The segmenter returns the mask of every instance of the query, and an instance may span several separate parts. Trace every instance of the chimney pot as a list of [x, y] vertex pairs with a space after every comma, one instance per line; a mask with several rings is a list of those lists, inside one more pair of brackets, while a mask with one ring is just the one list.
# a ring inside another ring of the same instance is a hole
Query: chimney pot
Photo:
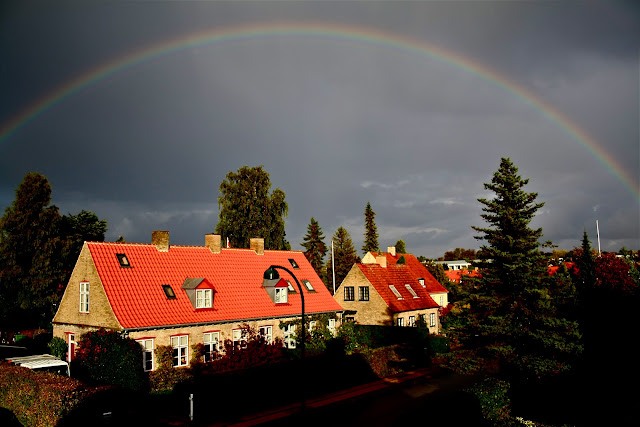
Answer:
[[380, 255], [376, 257], [376, 263], [380, 265], [381, 267], [386, 268], [387, 266], [387, 260], [385, 255]]
[[205, 246], [209, 248], [212, 253], [220, 253], [221, 251], [221, 235], [213, 234], [206, 234], [205, 237]]
[[155, 245], [160, 252], [168, 252], [170, 247], [169, 240], [169, 231], [152, 231], [152, 244]]
[[396, 255], [396, 250], [395, 246], [391, 246], [387, 248], [388, 253], [391, 253], [389, 254], [395, 257]]

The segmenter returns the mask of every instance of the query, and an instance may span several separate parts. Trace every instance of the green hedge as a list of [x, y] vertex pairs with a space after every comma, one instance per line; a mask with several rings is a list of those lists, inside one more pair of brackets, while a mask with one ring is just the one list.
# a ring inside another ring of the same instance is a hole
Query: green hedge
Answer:
[[99, 389], [87, 386], [76, 380], [55, 374], [35, 371], [2, 362], [0, 368], [0, 406], [13, 412], [20, 422], [25, 426], [57, 426], [63, 418], [79, 407], [84, 401], [97, 393]]

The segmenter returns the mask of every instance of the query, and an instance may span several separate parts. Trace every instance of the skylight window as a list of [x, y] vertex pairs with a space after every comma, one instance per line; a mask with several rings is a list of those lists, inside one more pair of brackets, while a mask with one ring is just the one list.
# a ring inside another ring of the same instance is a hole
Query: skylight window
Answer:
[[163, 290], [165, 294], [168, 299], [176, 299], [176, 296], [171, 286], [169, 285], [162, 285]]
[[116, 256], [118, 260], [121, 267], [126, 268], [130, 268], [131, 266], [128, 259], [125, 254], [116, 254]]
[[299, 269], [299, 267], [297, 263], [294, 259], [290, 259], [288, 260], [294, 269]]
[[311, 292], [315, 292], [315, 291], [313, 287], [309, 280], [303, 279], [302, 282], [307, 289], [307, 290]]
[[296, 291], [292, 284], [290, 280], [286, 280], [286, 282], [288, 286], [288, 292], [291, 293], [295, 293]]
[[412, 294], [413, 298], [419, 298], [419, 297], [413, 289], [410, 284], [405, 284], [406, 289]]
[[390, 290], [391, 290], [396, 297], [400, 300], [402, 300], [403, 299], [400, 293], [396, 288], [394, 285], [389, 285]]

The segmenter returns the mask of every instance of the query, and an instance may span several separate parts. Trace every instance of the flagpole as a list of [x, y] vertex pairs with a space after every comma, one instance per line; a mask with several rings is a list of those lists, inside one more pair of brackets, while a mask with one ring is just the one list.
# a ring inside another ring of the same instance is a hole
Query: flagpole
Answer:
[[334, 242], [332, 238], [332, 266], [333, 284], [333, 293], [335, 296], [335, 290], [336, 292], [335, 285], [335, 267], [334, 248]]
[[600, 240], [599, 225], [598, 220], [596, 220], [597, 233], [598, 245], [598, 249], [599, 255], [601, 258], [601, 251]]

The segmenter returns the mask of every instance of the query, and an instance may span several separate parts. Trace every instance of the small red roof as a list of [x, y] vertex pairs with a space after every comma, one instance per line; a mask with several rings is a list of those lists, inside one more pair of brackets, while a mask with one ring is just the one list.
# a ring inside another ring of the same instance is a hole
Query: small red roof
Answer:
[[[440, 307], [431, 297], [428, 290], [420, 284], [414, 275], [409, 266], [401, 264], [395, 264], [384, 267], [377, 264], [357, 264], [360, 269], [375, 289], [385, 301], [391, 310], [395, 312], [401, 312], [406, 311]], [[389, 285], [393, 285], [399, 294], [400, 298], [395, 294]], [[406, 285], [410, 286], [409, 290]]]
[[458, 283], [461, 281], [462, 276], [477, 277], [482, 277], [478, 271], [474, 270], [460, 269], [462, 270], [445, 270], [445, 274], [450, 281]]
[[[340, 305], [335, 301], [302, 252], [265, 250], [263, 255], [258, 255], [253, 249], [240, 249], [222, 248], [220, 253], [212, 253], [208, 247], [171, 245], [168, 252], [160, 252], [154, 244], [145, 244], [88, 242], [87, 244], [108, 299], [117, 319], [124, 328], [136, 328], [225, 321], [240, 321], [261, 318], [291, 316], [299, 315], [301, 311], [301, 298], [294, 279], [282, 269], [277, 269], [281, 278], [290, 280], [296, 291], [289, 294], [288, 303], [275, 305], [262, 285], [264, 272], [272, 265], [282, 266], [292, 271], [304, 289], [305, 313], [319, 313], [341, 311]], [[215, 290], [212, 308], [195, 310], [182, 286], [188, 278], [203, 278]], [[167, 298], [162, 285], [170, 285], [176, 295], [175, 299]], [[116, 254], [125, 254], [129, 265], [122, 267]], [[308, 280], [315, 291], [309, 291], [302, 280]], [[293, 259], [299, 268], [294, 269], [289, 259]]]
[[425, 283], [425, 287], [429, 293], [444, 293], [449, 291], [436, 280], [426, 267], [412, 254], [407, 254], [409, 253], [392, 255], [389, 253], [381, 253], [379, 254], [371, 252], [374, 257], [385, 255], [388, 266], [397, 264], [398, 260], [403, 256], [405, 260], [405, 264], [411, 272], [412, 276], [416, 279], [423, 278]]

